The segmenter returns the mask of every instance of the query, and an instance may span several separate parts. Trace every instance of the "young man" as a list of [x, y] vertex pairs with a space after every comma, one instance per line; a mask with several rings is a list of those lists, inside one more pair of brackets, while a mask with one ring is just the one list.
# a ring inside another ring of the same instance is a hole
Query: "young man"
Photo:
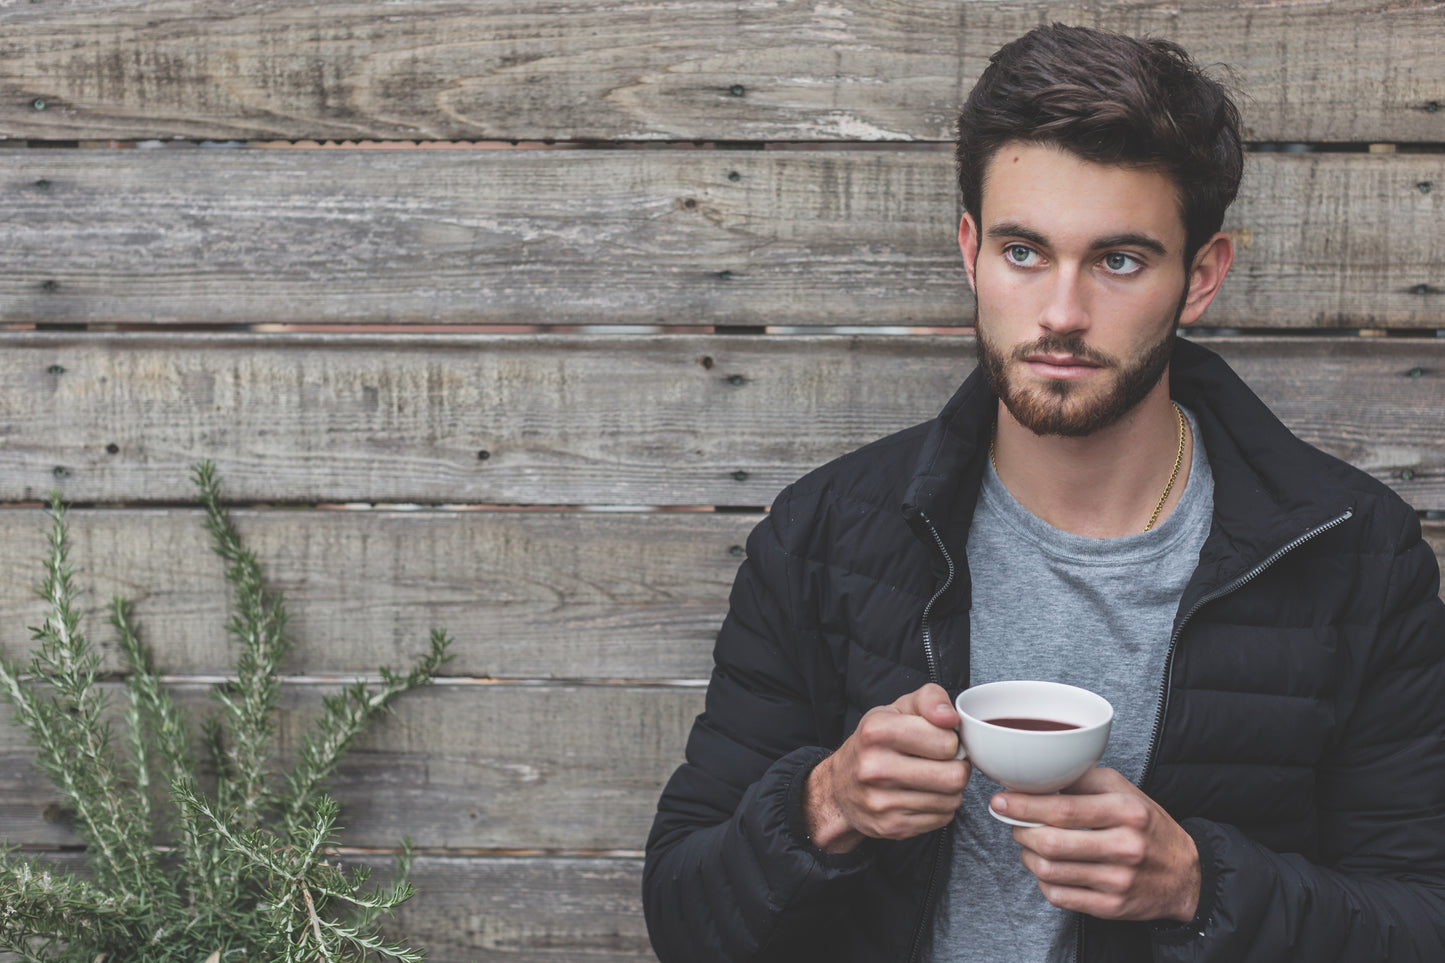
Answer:
[[[958, 240], [977, 301], [978, 368], [936, 420], [851, 453], [789, 487], [751, 537], [716, 649], [716, 668], [682, 765], [666, 787], [648, 845], [644, 896], [652, 940], [662, 960], [1212, 961], [1445, 960], [1445, 622], [1435, 562], [1412, 511], [1381, 484], [1296, 440], [1215, 355], [1174, 337], [1206, 310], [1232, 264], [1232, 244], [1218, 229], [1240, 179], [1241, 150], [1235, 106], [1176, 46], [1056, 26], [1037, 29], [997, 53], [961, 113], [958, 161], [965, 209]], [[951, 696], [969, 685], [1006, 678], [1055, 679], [1101, 692], [1117, 710], [1105, 764], [1058, 796], [1003, 792], [958, 760]], [[1010, 829], [987, 808], [1043, 826]]]

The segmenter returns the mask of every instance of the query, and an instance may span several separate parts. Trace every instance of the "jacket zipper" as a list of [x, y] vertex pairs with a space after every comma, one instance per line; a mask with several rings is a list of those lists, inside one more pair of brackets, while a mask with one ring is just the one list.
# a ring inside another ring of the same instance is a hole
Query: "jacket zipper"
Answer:
[[[1172, 667], [1178, 641], [1185, 627], [1203, 606], [1243, 587], [1256, 578], [1290, 552], [1316, 537], [1342, 524], [1353, 516], [1353, 509], [1346, 509], [1342, 514], [1300, 535], [1273, 552], [1254, 567], [1223, 586], [1203, 596], [1191, 606], [1172, 634], [1166, 652], [1165, 664], [1156, 714], [1151, 733], [1144, 771], [1139, 783], [1140, 788], [1146, 786], [1155, 766], [1159, 743], [1169, 698]], [[1084, 919], [1082, 914], [1076, 914], [1074, 963], [1083, 962]]]
[[1169, 641], [1155, 720], [1152, 729], [1145, 767], [1139, 783], [1141, 788], [1147, 785], [1154, 769], [1170, 692], [1170, 678], [1178, 641], [1185, 627], [1196, 613], [1205, 605], [1237, 590], [1248, 584], [1290, 552], [1316, 537], [1342, 524], [1353, 516], [1353, 509], [1346, 509], [1342, 514], [1300, 535], [1272, 553], [1255, 566], [1222, 587], [1211, 592], [1197, 600], [1180, 621]]
[[951, 587], [956, 576], [956, 567], [937, 529], [927, 515], [920, 512], [919, 516], [927, 527], [935, 543], [947, 566], [947, 573], [943, 583], [926, 604], [922, 615], [921, 626], [924, 651], [930, 681], [942, 685], [932, 638], [930, 621], [932, 609], [938, 601]]
[[[920, 512], [919, 516], [927, 527], [947, 567], [946, 579], [926, 604], [921, 619], [922, 640], [929, 679], [936, 684], [942, 685], [932, 638], [930, 620], [934, 605], [951, 588], [956, 576], [956, 567], [936, 527], [925, 513]], [[917, 963], [926, 926], [935, 897], [946, 837], [951, 828], [950, 822], [940, 833], [935, 844], [932, 862], [921, 910], [908, 957], [908, 963]]]

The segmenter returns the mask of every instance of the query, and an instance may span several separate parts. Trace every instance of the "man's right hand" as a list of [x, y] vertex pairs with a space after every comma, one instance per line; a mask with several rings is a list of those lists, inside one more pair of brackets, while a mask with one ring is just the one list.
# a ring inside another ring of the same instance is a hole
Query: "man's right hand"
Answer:
[[855, 848], [865, 837], [904, 839], [943, 827], [953, 818], [972, 770], [967, 762], [954, 759], [959, 744], [956, 729], [960, 718], [942, 687], [930, 683], [886, 706], [875, 707], [863, 716], [857, 728], [839, 748], [811, 771], [804, 793], [805, 820], [813, 843], [826, 852], [841, 853]]

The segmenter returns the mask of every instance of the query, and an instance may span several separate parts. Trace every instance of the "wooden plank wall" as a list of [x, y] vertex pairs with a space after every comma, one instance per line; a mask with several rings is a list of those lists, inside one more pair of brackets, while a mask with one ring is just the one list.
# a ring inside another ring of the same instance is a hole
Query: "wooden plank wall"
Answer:
[[[949, 152], [953, 114], [994, 48], [1050, 18], [1180, 40], [1203, 61], [1234, 65], [1251, 149], [1246, 184], [1228, 222], [1240, 255], [1226, 292], [1194, 336], [1222, 351], [1298, 433], [1392, 484], [1420, 510], [1433, 545], [1445, 552], [1445, 192], [1445, 5], [1429, 2], [1014, 4], [983, 0], [552, 3], [92, 1], [0, 6], [0, 515], [0, 646], [13, 658], [29, 647], [45, 493], [57, 488], [74, 503], [75, 558], [94, 614], [115, 591], [132, 596], [159, 663], [195, 709], [233, 657], [223, 641], [224, 582], [202, 534], [186, 473], [202, 457], [216, 460], [243, 531], [291, 599], [297, 648], [285, 689], [284, 746], [337, 681], [415, 658], [434, 624], [459, 640], [447, 680], [408, 699], [357, 748], [337, 781], [349, 844], [374, 862], [405, 832], [419, 845], [418, 895], [394, 928], [444, 960], [650, 960], [639, 904], [640, 854], [655, 801], [702, 699], [710, 648], [746, 534], [778, 488], [820, 461], [932, 414], [971, 367], [970, 305], [953, 240], [958, 216]], [[59, 850], [77, 839], [17, 730], [0, 726], [0, 833], [12, 844]], [[91, 620], [110, 667], [114, 642]]]

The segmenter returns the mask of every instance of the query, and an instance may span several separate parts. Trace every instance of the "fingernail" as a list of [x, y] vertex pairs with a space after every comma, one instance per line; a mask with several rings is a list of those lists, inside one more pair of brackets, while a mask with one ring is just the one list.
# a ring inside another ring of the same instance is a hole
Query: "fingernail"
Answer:
[[1005, 797], [1001, 794], [993, 797], [990, 804], [992, 809], [996, 812], [1002, 814], [1006, 813], [1007, 807], [1007, 803]]

